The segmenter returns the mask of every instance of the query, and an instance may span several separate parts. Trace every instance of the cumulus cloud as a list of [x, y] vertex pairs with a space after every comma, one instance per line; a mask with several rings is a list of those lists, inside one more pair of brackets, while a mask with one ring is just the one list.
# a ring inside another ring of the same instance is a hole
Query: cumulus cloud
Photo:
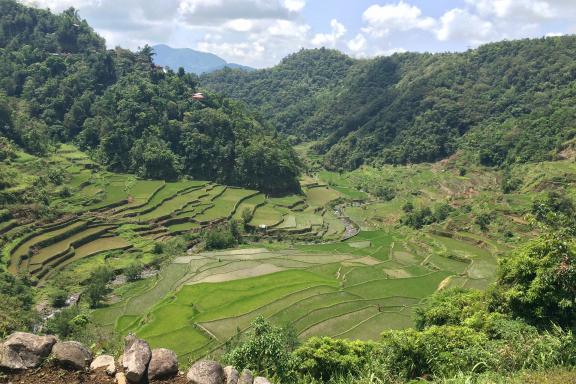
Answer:
[[332, 19], [330, 23], [331, 29], [331, 33], [323, 34], [317, 34], [312, 38], [311, 43], [315, 46], [326, 46], [335, 47], [339, 40], [344, 36], [347, 31], [346, 27], [336, 19]]
[[286, 55], [302, 47], [310, 46], [310, 28], [300, 15], [306, 4], [304, 0], [112, 0], [20, 0], [26, 4], [59, 12], [72, 6], [79, 9], [81, 17], [86, 18], [90, 23], [106, 40], [109, 47], [120, 46], [135, 49], [146, 44], [166, 43], [176, 47], [187, 47], [216, 53], [227, 60], [260, 67], [274, 64]]
[[289, 10], [294, 12], [298, 12], [302, 10], [305, 7], [306, 3], [304, 0], [284, 0], [283, 3], [285, 7]]
[[368, 46], [368, 42], [366, 38], [363, 34], [359, 33], [352, 39], [348, 41], [347, 46], [353, 55], [360, 57], [366, 56], [367, 52], [366, 51]]
[[436, 26], [436, 21], [430, 17], [424, 17], [421, 10], [416, 6], [401, 1], [395, 4], [375, 5], [370, 6], [363, 14], [363, 19], [368, 25], [362, 30], [366, 33], [376, 37], [382, 37], [387, 35], [394, 31], [406, 31], [414, 29], [429, 30]]
[[452, 9], [444, 14], [440, 19], [440, 27], [436, 31], [437, 38], [441, 41], [464, 41], [476, 45], [489, 40], [493, 35], [493, 24], [480, 18], [479, 16], [472, 14], [465, 10], [459, 9]]

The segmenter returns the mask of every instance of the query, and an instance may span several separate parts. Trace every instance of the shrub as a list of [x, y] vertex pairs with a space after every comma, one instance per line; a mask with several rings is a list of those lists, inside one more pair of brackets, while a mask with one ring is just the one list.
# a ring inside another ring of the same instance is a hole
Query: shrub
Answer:
[[460, 372], [468, 372], [477, 371], [481, 367], [485, 369], [494, 365], [494, 357], [491, 351], [487, 348], [488, 340], [487, 335], [467, 327], [459, 326], [433, 326], [421, 331], [411, 330], [387, 331], [382, 334], [382, 360], [387, 368], [394, 376], [404, 379], [409, 379], [431, 375], [435, 377], [450, 377]]
[[487, 307], [485, 301], [485, 297], [483, 292], [463, 289], [449, 289], [438, 292], [427, 298], [423, 306], [417, 308], [415, 322], [417, 328], [421, 330], [430, 326], [451, 325], [458, 325], [471, 324], [469, 319], [482, 313], [487, 314]]
[[229, 228], [215, 228], [208, 231], [206, 237], [206, 250], [212, 250], [225, 249], [233, 247], [237, 245], [237, 240]]
[[532, 241], [502, 261], [498, 275], [496, 286], [491, 295], [490, 302], [492, 308], [502, 312], [509, 312], [539, 327], [549, 327], [554, 323], [566, 328], [576, 327], [575, 289], [576, 285], [576, 255], [573, 242], [562, 236], [549, 234]]
[[252, 322], [252, 330], [246, 335], [245, 339], [239, 341], [237, 345], [224, 355], [224, 361], [240, 370], [247, 368], [258, 374], [262, 374], [286, 379], [288, 377], [291, 365], [291, 351], [290, 346], [295, 344], [290, 339], [290, 334], [283, 329], [274, 326], [261, 316], [260, 316]]
[[326, 337], [313, 337], [308, 340], [293, 353], [295, 367], [302, 374], [326, 381], [337, 375], [358, 375], [368, 366], [378, 349], [378, 345], [373, 342], [351, 341]]
[[124, 272], [128, 281], [131, 282], [139, 280], [144, 269], [144, 266], [140, 263], [133, 263], [129, 267], [128, 266]]
[[50, 298], [52, 306], [56, 308], [60, 308], [65, 306], [68, 298], [68, 293], [66, 290], [62, 289], [56, 289], [51, 293]]

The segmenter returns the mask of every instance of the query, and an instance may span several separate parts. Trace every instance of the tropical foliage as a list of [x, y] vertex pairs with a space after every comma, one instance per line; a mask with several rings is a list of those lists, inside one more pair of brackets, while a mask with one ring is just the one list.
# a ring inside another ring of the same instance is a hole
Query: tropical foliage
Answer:
[[153, 50], [147, 46], [134, 53], [124, 49], [106, 50], [104, 42], [73, 8], [56, 16], [47, 11], [25, 7], [11, 0], [0, 0], [0, 134], [33, 154], [43, 154], [50, 150], [50, 143], [74, 141], [101, 163], [116, 171], [133, 172], [146, 178], [176, 179], [184, 175], [226, 183], [247, 186], [275, 193], [298, 190], [297, 178], [299, 163], [293, 151], [271, 128], [249, 113], [237, 103], [214, 94], [206, 94], [204, 101], [193, 100], [192, 95], [198, 91], [196, 76], [182, 71], [175, 72], [152, 64]]

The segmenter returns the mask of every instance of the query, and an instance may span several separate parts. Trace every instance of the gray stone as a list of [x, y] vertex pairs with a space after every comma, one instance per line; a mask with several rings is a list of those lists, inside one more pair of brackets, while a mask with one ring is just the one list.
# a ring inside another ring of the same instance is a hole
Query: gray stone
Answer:
[[187, 374], [187, 378], [189, 383], [196, 384], [222, 384], [224, 381], [224, 372], [222, 366], [218, 363], [214, 361], [208, 360], [200, 360], [193, 365], [189, 370]]
[[225, 384], [238, 384], [239, 374], [239, 372], [233, 367], [231, 366], [227, 366], [223, 368], [225, 379]]
[[170, 377], [175, 376], [178, 372], [178, 362], [176, 354], [172, 350], [161, 348], [151, 350], [151, 359], [148, 368], [148, 376], [149, 380], [156, 379], [161, 379]]
[[38, 367], [43, 360], [49, 356], [53, 346], [57, 341], [56, 336], [37, 336], [29, 333], [17, 332], [10, 335], [0, 346], [0, 367], [9, 369], [18, 370], [34, 368]]
[[254, 379], [251, 371], [247, 369], [244, 369], [242, 372], [238, 381], [238, 384], [252, 384]]
[[52, 349], [52, 356], [57, 364], [65, 368], [77, 370], [83, 370], [87, 369], [92, 361], [92, 354], [90, 350], [80, 343], [75, 341], [67, 341], [65, 342], [59, 342], [54, 345]]
[[130, 335], [125, 338], [125, 347], [123, 357], [123, 366], [126, 379], [131, 383], [140, 383], [144, 376], [151, 358], [151, 351], [147, 342], [137, 338], [133, 335]]
[[269, 380], [263, 377], [256, 377], [253, 382], [253, 384], [271, 384]]
[[105, 368], [106, 372], [109, 376], [113, 376], [116, 372], [116, 365], [113, 356], [109, 355], [100, 355], [93, 360], [89, 368], [93, 371]]

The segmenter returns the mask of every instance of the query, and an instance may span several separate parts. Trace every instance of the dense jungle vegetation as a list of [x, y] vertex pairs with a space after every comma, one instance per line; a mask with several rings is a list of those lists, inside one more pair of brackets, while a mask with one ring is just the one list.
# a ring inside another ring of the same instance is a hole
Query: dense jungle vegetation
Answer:
[[500, 166], [513, 163], [554, 159], [558, 150], [574, 138], [574, 93], [576, 36], [559, 37], [494, 43], [463, 53], [424, 54], [406, 53], [366, 60], [354, 60], [338, 52], [326, 49], [304, 50], [288, 57], [275, 67], [249, 73], [228, 69], [200, 77], [202, 84], [225, 95], [242, 100], [269, 120], [294, 141], [318, 140], [314, 148], [318, 154], [324, 154], [324, 166], [330, 169], [353, 170], [364, 164], [403, 164], [436, 161], [463, 150], [479, 163], [488, 166]]
[[175, 72], [153, 65], [153, 51], [148, 45], [136, 53], [123, 49], [106, 50], [105, 43], [79, 15], [73, 8], [57, 16], [47, 11], [25, 7], [12, 0], [1, 0], [0, 5], [0, 134], [33, 154], [46, 154], [54, 142], [74, 142], [100, 163], [114, 171], [133, 172], [142, 177], [173, 180], [185, 175], [193, 177], [276, 192], [297, 191], [298, 161], [292, 149], [277, 135], [276, 131], [249, 113], [237, 103], [210, 92], [203, 101], [194, 101], [191, 96], [198, 91], [196, 76], [180, 70]]

